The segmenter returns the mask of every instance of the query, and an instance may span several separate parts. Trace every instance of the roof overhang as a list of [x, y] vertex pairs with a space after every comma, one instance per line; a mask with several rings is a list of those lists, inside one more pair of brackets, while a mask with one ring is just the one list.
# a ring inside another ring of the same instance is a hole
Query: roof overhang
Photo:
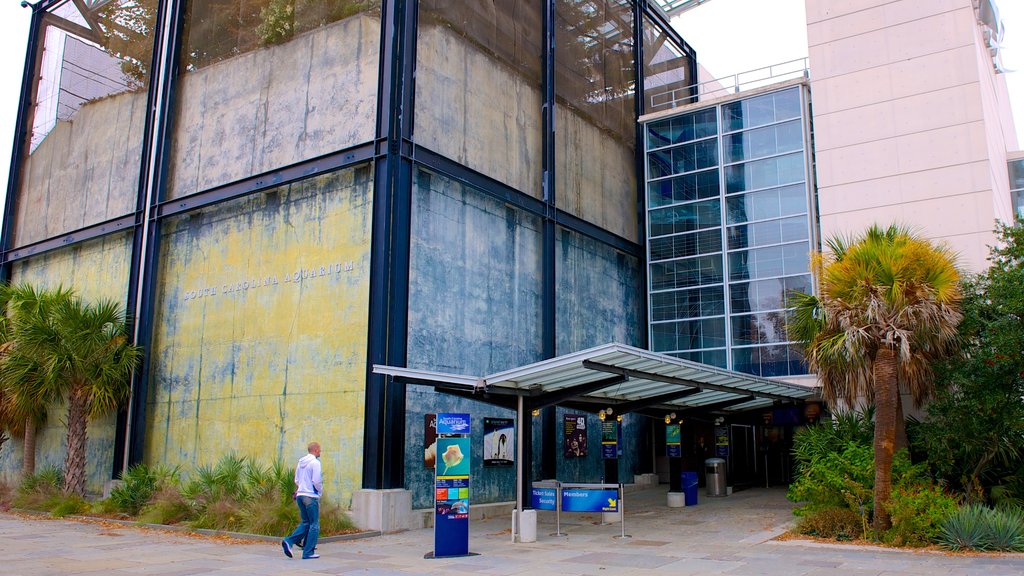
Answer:
[[466, 397], [473, 397], [492, 402], [495, 396], [519, 396], [524, 398], [531, 409], [567, 403], [593, 403], [597, 407], [619, 406], [619, 413], [655, 409], [735, 413], [778, 405], [819, 400], [818, 389], [717, 368], [625, 345], [612, 343], [482, 377], [464, 376], [404, 368], [374, 365], [373, 372], [393, 377], [395, 381], [430, 386]]

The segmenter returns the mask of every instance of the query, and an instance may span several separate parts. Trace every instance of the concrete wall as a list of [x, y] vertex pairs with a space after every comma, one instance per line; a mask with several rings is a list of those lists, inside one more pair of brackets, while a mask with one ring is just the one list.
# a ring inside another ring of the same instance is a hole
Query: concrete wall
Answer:
[[71, 120], [60, 120], [24, 161], [18, 193], [15, 203], [13, 246], [21, 246], [127, 214], [135, 209], [146, 108], [146, 92], [128, 92], [83, 104]]
[[184, 465], [184, 469], [215, 462], [229, 452], [260, 458], [266, 463], [278, 458], [290, 465], [305, 453], [305, 444], [314, 439], [322, 444], [326, 495], [345, 505], [361, 485], [372, 186], [372, 167], [364, 166], [311, 179], [173, 219], [162, 229], [158, 291], [156, 295], [150, 390], [147, 406], [146, 462]]
[[556, 329], [557, 333], [556, 354], [561, 355], [612, 342], [636, 346], [642, 345], [644, 329], [642, 325], [643, 293], [640, 264], [637, 259], [614, 250], [592, 239], [570, 231], [559, 229], [556, 244], [556, 274], [557, 282]]
[[170, 177], [165, 197], [176, 198], [372, 140], [375, 132], [377, 77], [379, 62], [380, 14], [362, 13], [300, 35], [280, 45], [260, 49], [181, 75], [172, 143], [169, 149]]
[[1010, 215], [1004, 151], [1014, 147], [1005, 82], [992, 74], [991, 59], [986, 57], [971, 0], [860, 0], [845, 2], [806, 0], [821, 231], [824, 236], [858, 231], [875, 222], [885, 225], [894, 222], [918, 227], [925, 235], [958, 250], [963, 268], [976, 271], [986, 267], [987, 245], [994, 243], [994, 220]]
[[429, 21], [418, 29], [416, 88], [415, 142], [525, 193], [541, 199], [542, 151], [541, 87], [445, 26]]
[[541, 311], [541, 236], [539, 219], [524, 213], [442, 176], [421, 171], [416, 174], [413, 201], [409, 302], [408, 366], [444, 372], [479, 375], [492, 373], [540, 360], [542, 356]]
[[605, 130], [593, 124], [584, 117], [561, 105], [556, 105], [556, 203], [559, 208], [630, 240], [639, 242], [637, 193], [638, 187], [633, 144], [625, 143]]
[[[39, 288], [54, 288], [61, 285], [75, 290], [86, 302], [106, 298], [123, 303], [126, 297], [125, 289], [129, 272], [131, 248], [131, 237], [127, 234], [116, 234], [15, 263], [12, 270], [12, 283], [28, 282]], [[86, 454], [87, 492], [95, 494], [102, 493], [105, 482], [111, 478], [113, 460], [116, 414], [89, 421]], [[37, 470], [47, 466], [63, 468], [66, 451], [66, 408], [63, 404], [50, 407], [46, 424], [37, 434]], [[0, 479], [15, 485], [20, 478], [22, 466], [22, 438], [13, 438], [0, 448]]]

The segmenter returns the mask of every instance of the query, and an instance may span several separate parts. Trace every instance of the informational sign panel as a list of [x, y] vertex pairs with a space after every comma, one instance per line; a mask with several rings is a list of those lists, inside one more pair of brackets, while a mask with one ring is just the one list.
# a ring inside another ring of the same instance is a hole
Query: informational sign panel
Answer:
[[611, 420], [601, 422], [601, 437], [602, 459], [616, 459], [618, 456], [618, 422]]
[[441, 413], [437, 415], [437, 430], [435, 476], [435, 487], [434, 558], [468, 555], [470, 488], [470, 446], [470, 414]]
[[437, 431], [436, 426], [437, 418], [436, 414], [430, 413], [424, 415], [424, 467], [430, 469], [435, 468], [436, 456], [436, 448]]
[[681, 426], [678, 424], [666, 424], [666, 447], [667, 456], [671, 458], [682, 458], [681, 441]]
[[552, 511], [556, 510], [557, 504], [557, 488], [553, 487], [549, 488], [533, 487], [531, 494], [531, 505], [534, 509]]
[[483, 448], [484, 460], [484, 466], [510, 466], [514, 464], [515, 445], [514, 420], [505, 418], [484, 418], [484, 444]]
[[586, 457], [587, 453], [587, 420], [585, 415], [577, 414], [568, 414], [564, 416], [563, 424], [564, 426], [564, 456], [567, 458]]
[[715, 434], [715, 457], [727, 458], [729, 454], [729, 430], [727, 426], [717, 426], [714, 428]]
[[618, 512], [618, 489], [610, 489], [564, 488], [562, 492], [561, 509], [567, 512]]

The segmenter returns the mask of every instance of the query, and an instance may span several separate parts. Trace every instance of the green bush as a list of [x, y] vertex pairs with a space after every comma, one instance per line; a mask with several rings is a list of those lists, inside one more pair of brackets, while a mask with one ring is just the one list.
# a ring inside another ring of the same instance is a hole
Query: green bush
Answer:
[[180, 523], [188, 519], [192, 513], [191, 509], [183, 496], [178, 486], [174, 484], [168, 484], [153, 494], [149, 501], [141, 510], [137, 518], [139, 522], [150, 524], [156, 524], [171, 525]]
[[70, 515], [75, 515], [84, 513], [90, 511], [90, 506], [82, 497], [75, 495], [63, 495], [63, 494], [51, 501], [49, 511], [50, 514], [55, 517], [64, 517]]
[[954, 514], [958, 508], [958, 501], [941, 488], [930, 483], [912, 483], [908, 482], [895, 487], [886, 507], [892, 518], [892, 528], [882, 536], [886, 542], [900, 546], [924, 546], [933, 542], [939, 534], [941, 523]]
[[869, 446], [860, 445], [850, 442], [842, 451], [827, 453], [817, 457], [802, 468], [796, 481], [790, 486], [787, 496], [791, 501], [808, 503], [801, 511], [811, 512], [819, 509], [844, 506], [864, 517], [872, 508], [872, 489], [874, 477], [874, 464], [873, 449]]
[[795, 433], [793, 453], [798, 472], [824, 457], [842, 451], [851, 444], [871, 447], [873, 438], [873, 407], [862, 412], [848, 411], [834, 414], [832, 420], [826, 420], [799, 430]]
[[955, 550], [971, 549], [975, 550], [1024, 551], [1024, 517], [1019, 510], [1009, 509], [994, 509], [975, 504], [963, 507], [944, 521], [941, 525], [938, 537], [939, 543], [944, 547]]
[[13, 507], [47, 512], [60, 503], [62, 494], [63, 476], [62, 471], [58, 468], [50, 466], [42, 469], [35, 474], [24, 479], [18, 488], [12, 502]]
[[802, 534], [811, 535], [825, 538], [841, 540], [850, 540], [864, 537], [864, 526], [860, 515], [845, 507], [826, 507], [806, 514], [799, 521], [797, 525], [797, 531]]

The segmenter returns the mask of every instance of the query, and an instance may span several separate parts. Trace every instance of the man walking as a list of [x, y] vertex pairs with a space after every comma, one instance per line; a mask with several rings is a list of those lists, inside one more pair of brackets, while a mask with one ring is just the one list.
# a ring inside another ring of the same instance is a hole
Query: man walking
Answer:
[[322, 492], [322, 481], [321, 466], [319, 459], [321, 452], [320, 444], [312, 441], [308, 446], [308, 454], [298, 461], [294, 478], [297, 489], [295, 493], [295, 498], [299, 511], [301, 522], [292, 534], [281, 542], [284, 553], [289, 558], [293, 557], [292, 548], [296, 543], [304, 542], [302, 559], [313, 559], [321, 557], [315, 551], [320, 526], [319, 519], [319, 499]]

